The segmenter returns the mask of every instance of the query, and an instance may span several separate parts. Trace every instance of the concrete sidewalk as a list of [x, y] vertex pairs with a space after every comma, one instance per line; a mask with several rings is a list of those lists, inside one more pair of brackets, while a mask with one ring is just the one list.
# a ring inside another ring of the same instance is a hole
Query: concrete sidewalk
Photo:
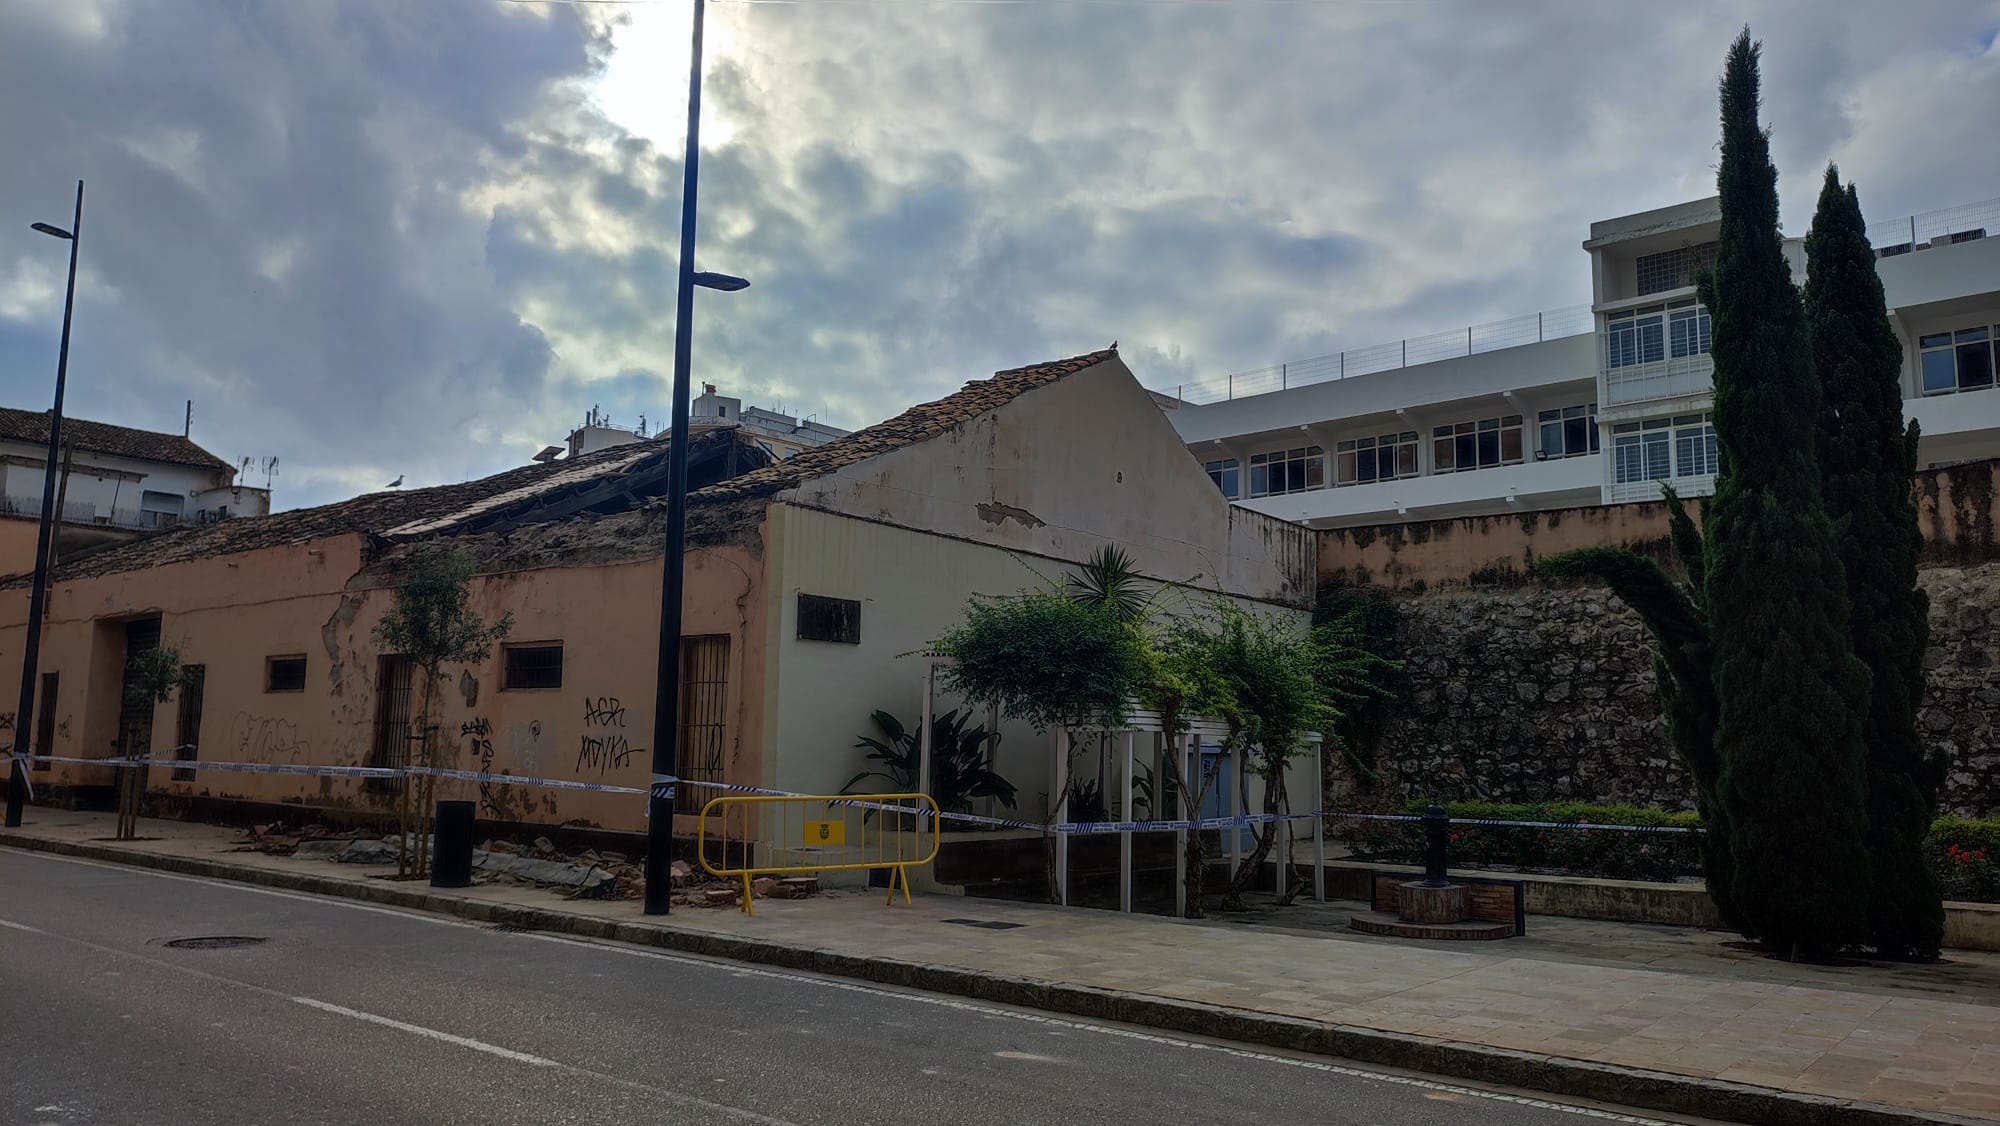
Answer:
[[31, 809], [23, 829], [0, 831], [0, 844], [434, 910], [474, 918], [780, 965], [1655, 1109], [1745, 1122], [1841, 1124], [2000, 1120], [2000, 955], [1957, 952], [1942, 966], [1791, 966], [1730, 949], [1721, 933], [1532, 918], [1531, 937], [1467, 949], [1350, 936], [1337, 930], [1331, 910], [1317, 906], [1200, 923], [941, 896], [884, 909], [879, 894], [833, 892], [805, 901], [759, 901], [755, 919], [730, 909], [678, 909], [667, 921], [642, 918], [637, 902], [569, 900], [549, 891], [501, 883], [448, 892], [382, 878], [381, 869], [234, 851], [238, 831], [177, 822], [141, 821], [142, 842], [110, 842], [112, 815]]

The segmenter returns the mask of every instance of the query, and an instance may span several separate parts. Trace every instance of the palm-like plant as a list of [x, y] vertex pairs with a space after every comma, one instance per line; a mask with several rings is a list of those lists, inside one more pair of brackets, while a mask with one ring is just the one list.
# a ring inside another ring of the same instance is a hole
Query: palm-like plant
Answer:
[[1145, 589], [1145, 582], [1130, 555], [1119, 546], [1104, 546], [1079, 567], [1079, 573], [1068, 577], [1065, 586], [1070, 597], [1080, 603], [1105, 607], [1121, 622], [1131, 624], [1139, 622], [1146, 614], [1151, 597]]
[[[970, 715], [953, 710], [932, 717], [930, 794], [944, 812], [965, 812], [974, 799], [993, 798], [1011, 810], [1016, 805], [1016, 787], [991, 768], [991, 753], [1000, 736], [983, 725], [968, 727]], [[907, 729], [901, 721], [886, 711], [877, 710], [870, 716], [884, 738], [861, 737], [855, 747], [869, 749], [868, 760], [883, 764], [883, 768], [859, 771], [841, 790], [842, 794], [855, 793], [854, 787], [870, 777], [887, 781], [894, 792], [915, 793], [920, 783], [921, 744], [919, 732]]]

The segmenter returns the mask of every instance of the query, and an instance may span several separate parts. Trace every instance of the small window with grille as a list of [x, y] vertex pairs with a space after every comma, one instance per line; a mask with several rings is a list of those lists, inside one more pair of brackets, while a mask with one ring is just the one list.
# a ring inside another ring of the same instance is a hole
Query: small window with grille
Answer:
[[302, 655], [292, 656], [276, 656], [267, 658], [266, 692], [303, 692], [306, 685], [306, 657]]
[[505, 646], [502, 690], [524, 690], [557, 689], [562, 688], [563, 646], [559, 643], [539, 643]]
[[861, 603], [857, 600], [842, 599], [801, 593], [798, 597], [798, 639], [853, 644], [859, 644], [859, 635]]

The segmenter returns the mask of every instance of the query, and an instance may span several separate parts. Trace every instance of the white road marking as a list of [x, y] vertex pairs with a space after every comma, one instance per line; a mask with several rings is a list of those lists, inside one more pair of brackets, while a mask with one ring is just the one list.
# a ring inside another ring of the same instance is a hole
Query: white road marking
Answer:
[[34, 927], [2, 919], [0, 919], [0, 927], [4, 927], [29, 933], [39, 934], [44, 932]]
[[407, 1033], [433, 1039], [529, 1065], [547, 1067], [559, 1067], [564, 1066], [558, 1061], [505, 1048], [482, 1041], [456, 1035], [304, 996], [291, 996], [290, 1001], [326, 1012], [372, 1023]]
[[[496, 934], [495, 938], [525, 938], [724, 972], [740, 977], [756, 977], [941, 1007], [984, 1016], [1111, 1036], [1188, 1050], [1215, 1051], [1235, 1058], [1533, 1108], [1633, 1126], [1681, 1126], [1671, 1121], [1493, 1091], [1235, 1047], [977, 1004], [939, 995], [899, 991], [851, 982], [746, 966], [729, 961], [660, 952], [616, 943], [592, 941], [541, 932]], [[288, 892], [228, 881], [0, 846], [1, 851], [137, 874], [398, 917], [413, 921], [485, 931], [485, 924], [359, 903], [341, 898]], [[706, 1104], [709, 1108], [735, 1116], [780, 1126], [792, 1124], [719, 1104]], [[703, 1100], [604, 1075], [620, 1083], [695, 1102]], [[550, 1061], [566, 1069], [601, 1075], [588, 1069]], [[231, 982], [264, 992], [261, 987]]]
[[1233, 1058], [1304, 1069], [1327, 1074], [1405, 1086], [1424, 1091], [1493, 1101], [1634, 1126], [1682, 1126], [1673, 1122], [1602, 1109], [1456, 1085], [1409, 1076], [1345, 1066], [1314, 1059], [1294, 1057], [1040, 1014], [992, 1007], [934, 994], [907, 992], [783, 971], [758, 968], [604, 942], [589, 941], [554, 934], [529, 932], [498, 937], [532, 939], [710, 969], [722, 969], [736, 976], [749, 976], [941, 1007], [984, 1016], [1116, 1037], [1180, 1049], [1220, 1052]]

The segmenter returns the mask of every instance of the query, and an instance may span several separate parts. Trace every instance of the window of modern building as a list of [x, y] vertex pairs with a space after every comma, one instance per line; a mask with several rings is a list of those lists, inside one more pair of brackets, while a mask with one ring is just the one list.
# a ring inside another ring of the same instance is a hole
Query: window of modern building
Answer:
[[1301, 492], [1325, 487], [1324, 472], [1325, 461], [1323, 449], [1319, 445], [1252, 455], [1250, 469], [1250, 493], [1251, 497]]
[[1612, 314], [1606, 319], [1604, 367], [1617, 368], [1661, 361], [1668, 357], [1683, 358], [1710, 353], [1712, 340], [1711, 319], [1706, 308], [1691, 299]]
[[1335, 458], [1335, 485], [1342, 486], [1417, 476], [1419, 472], [1418, 435], [1414, 430], [1337, 442]]
[[1668, 313], [1670, 354], [1677, 359], [1709, 353], [1711, 349], [1711, 316], [1704, 306], [1695, 305], [1671, 309]]
[[1433, 470], [1440, 473], [1472, 470], [1519, 463], [1523, 460], [1523, 423], [1520, 414], [1433, 427]]
[[1718, 242], [1709, 243], [1641, 256], [1636, 259], [1636, 297], [1694, 285], [1700, 269], [1713, 265], [1718, 251]]
[[502, 690], [560, 689], [562, 685], [564, 647], [560, 642], [531, 644], [510, 645], [503, 647], [503, 665]]
[[1982, 389], [1994, 386], [1996, 366], [1994, 353], [1996, 338], [2000, 338], [2000, 326], [1977, 326], [1958, 330], [1924, 335], [1919, 337], [1922, 393], [1933, 394]]
[[1660, 418], [1645, 421], [1620, 424], [1613, 428], [1615, 481], [1619, 484], [1670, 479], [1672, 475], [1671, 460], [1671, 419]]
[[1577, 456], [1599, 451], [1600, 443], [1595, 403], [1539, 411], [1538, 418], [1540, 444], [1537, 457], [1546, 460]]
[[275, 656], [267, 658], [266, 692], [282, 692], [303, 692], [306, 686], [307, 662], [305, 655], [291, 656]]
[[1230, 458], [1206, 462], [1204, 467], [1210, 478], [1217, 486], [1225, 497], [1232, 500], [1240, 498], [1240, 468], [1238, 458]]
[[1716, 439], [1711, 412], [1673, 417], [1675, 477], [1711, 476], [1717, 472]]

